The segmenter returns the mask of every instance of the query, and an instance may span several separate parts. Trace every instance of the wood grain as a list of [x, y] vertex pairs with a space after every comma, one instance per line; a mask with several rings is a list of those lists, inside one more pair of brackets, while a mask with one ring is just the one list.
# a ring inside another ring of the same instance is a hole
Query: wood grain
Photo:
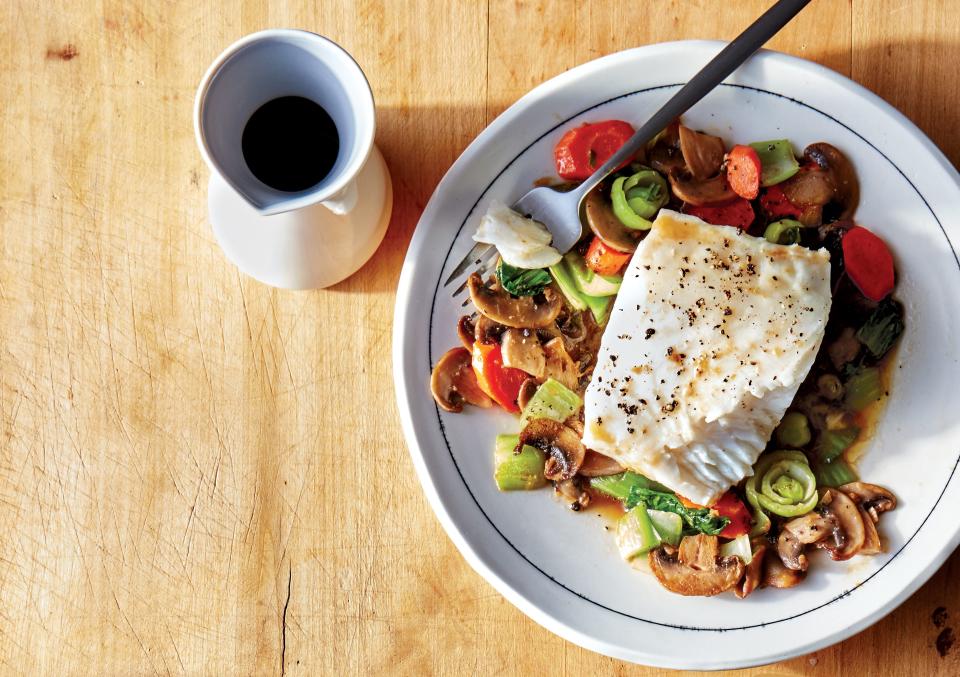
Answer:
[[[492, 117], [541, 80], [605, 53], [647, 42], [694, 37], [730, 38], [766, 5], [765, 1], [563, 1], [284, 3], [257, 0], [37, 3], [13, 0], [0, 6], [0, 186], [0, 416], [0, 671], [11, 674], [250, 674], [465, 673], [662, 674], [595, 655], [553, 636], [514, 609], [468, 567], [441, 531], [419, 488], [396, 421], [389, 350], [394, 289], [412, 228], [437, 182], [459, 153]], [[206, 220], [206, 171], [194, 146], [190, 115], [194, 90], [209, 61], [240, 35], [272, 26], [304, 27], [328, 35], [356, 55], [371, 80], [378, 103], [378, 142], [392, 170], [396, 206], [386, 241], [362, 272], [327, 291], [293, 293], [269, 289], [240, 275], [221, 255]], [[951, 2], [891, 0], [816, 0], [772, 45], [847, 73], [899, 107], [957, 162], [959, 22]], [[839, 646], [748, 674], [958, 674], [960, 649], [940, 658], [930, 612], [941, 605], [960, 620], [960, 556], [955, 555], [930, 583], [887, 619]]]

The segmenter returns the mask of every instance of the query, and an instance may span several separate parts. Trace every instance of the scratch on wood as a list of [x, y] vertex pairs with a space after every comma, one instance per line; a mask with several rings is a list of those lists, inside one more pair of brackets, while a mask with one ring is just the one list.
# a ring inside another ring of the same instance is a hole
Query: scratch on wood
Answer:
[[288, 564], [288, 581], [287, 594], [282, 613], [282, 625], [281, 648], [281, 677], [285, 674], [285, 657], [286, 645], [287, 623], [287, 613], [291, 595], [292, 585], [292, 564]]

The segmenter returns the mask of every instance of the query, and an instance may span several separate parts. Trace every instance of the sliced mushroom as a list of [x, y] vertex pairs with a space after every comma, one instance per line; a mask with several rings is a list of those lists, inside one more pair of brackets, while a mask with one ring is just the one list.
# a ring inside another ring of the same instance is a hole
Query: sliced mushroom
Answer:
[[879, 554], [882, 550], [882, 545], [877, 528], [871, 517], [861, 505], [858, 505], [858, 510], [860, 511], [865, 533], [864, 542], [858, 554], [869, 555]]
[[585, 459], [579, 470], [579, 474], [586, 477], [598, 477], [618, 474], [624, 472], [625, 468], [617, 461], [607, 456], [588, 449], [586, 453]]
[[817, 512], [811, 512], [793, 519], [783, 525], [777, 542], [777, 552], [784, 566], [789, 569], [796, 571], [806, 571], [808, 567], [808, 559], [804, 553], [805, 545], [819, 542], [833, 535], [838, 525], [833, 515], [823, 515]]
[[485, 408], [492, 406], [492, 401], [479, 387], [474, 370], [471, 365], [471, 354], [466, 348], [458, 347], [450, 350], [442, 356], [435, 366], [431, 376], [431, 392], [438, 405], [447, 411], [454, 412], [462, 411], [464, 402]]
[[858, 481], [846, 484], [839, 488], [865, 510], [872, 522], [877, 523], [879, 519], [879, 514], [895, 509], [897, 505], [897, 501], [894, 495], [888, 490], [880, 486]]
[[768, 548], [763, 559], [763, 567], [762, 586], [783, 589], [794, 587], [804, 580], [807, 572], [790, 569], [785, 566], [782, 561], [776, 550]]
[[522, 328], [535, 328], [547, 326], [555, 320], [563, 305], [562, 297], [549, 286], [543, 292], [544, 302], [537, 302], [536, 297], [528, 296], [515, 298], [497, 285], [486, 286], [478, 273], [473, 273], [468, 280], [468, 287], [472, 302], [480, 313], [493, 321], [509, 327]]
[[473, 321], [474, 325], [474, 340], [483, 343], [499, 343], [502, 335], [506, 328], [505, 326], [494, 321], [481, 314], [476, 317]]
[[616, 216], [613, 212], [611, 204], [600, 185], [585, 196], [583, 204], [584, 214], [591, 231], [607, 245], [619, 251], [632, 253], [636, 250], [638, 242], [645, 236], [646, 231], [626, 227]]
[[545, 356], [545, 368], [543, 374], [544, 379], [553, 378], [572, 390], [577, 391], [579, 383], [579, 371], [577, 366], [566, 350], [563, 339], [559, 337], [550, 340], [542, 346]]
[[756, 549], [751, 560], [750, 564], [746, 565], [743, 576], [734, 588], [734, 593], [738, 598], [743, 599], [753, 592], [760, 585], [764, 567], [764, 556], [767, 549], [766, 545], [761, 544]]
[[476, 328], [473, 316], [465, 315], [460, 318], [457, 327], [458, 337], [463, 345], [467, 350], [471, 350], [475, 340]]
[[680, 147], [684, 161], [689, 171], [696, 180], [701, 181], [709, 178], [719, 173], [723, 162], [725, 150], [723, 140], [718, 137], [702, 133], [681, 125], [678, 130]]
[[804, 151], [804, 157], [807, 161], [815, 163], [824, 170], [830, 172], [835, 193], [832, 201], [837, 203], [842, 207], [838, 219], [847, 219], [852, 217], [859, 203], [859, 182], [853, 166], [845, 156], [836, 148], [829, 144], [821, 142], [808, 145]]
[[503, 332], [501, 339], [501, 347], [504, 366], [520, 369], [534, 377], [540, 378], [544, 374], [546, 362], [546, 355], [534, 330], [510, 328]]
[[654, 169], [664, 174], [668, 175], [672, 173], [686, 170], [685, 163], [680, 146], [679, 131], [679, 121], [675, 120], [655, 138], [654, 142], [648, 150], [648, 163]]
[[585, 458], [586, 450], [576, 432], [560, 422], [549, 419], [539, 418], [530, 420], [520, 433], [518, 448], [525, 444], [539, 449], [548, 455], [544, 468], [544, 474], [547, 479], [557, 481], [569, 479], [576, 475]]
[[700, 206], [725, 203], [734, 200], [737, 196], [728, 184], [725, 175], [721, 173], [711, 178], [703, 180], [698, 180], [689, 175], [677, 174], [672, 174], [668, 177], [672, 190], [678, 198], [691, 205]]
[[535, 393], [539, 386], [537, 380], [533, 378], [527, 378], [521, 385], [518, 395], [517, 403], [522, 412], [526, 408], [528, 403]]
[[852, 165], [838, 149], [826, 143], [815, 143], [807, 147], [804, 152], [805, 163], [799, 172], [782, 184], [782, 190], [789, 201], [802, 209], [799, 219], [806, 226], [819, 226], [823, 220], [824, 208], [829, 205], [838, 207], [832, 211], [834, 219], [849, 219], [855, 211], [859, 201], [859, 183]]
[[817, 207], [821, 208], [835, 198], [835, 187], [831, 173], [816, 166], [806, 165], [792, 177], [781, 184], [784, 194], [791, 203], [799, 208]]
[[819, 541], [816, 546], [828, 550], [832, 559], [840, 561], [849, 559], [859, 552], [864, 545], [866, 534], [863, 518], [857, 505], [846, 494], [839, 490], [830, 488], [825, 490], [821, 499], [819, 509], [824, 515], [832, 515], [836, 520], [838, 528], [834, 530], [833, 537]]
[[682, 564], [700, 571], [712, 569], [719, 554], [719, 544], [717, 538], [703, 534], [697, 534], [682, 539], [678, 549], [678, 561]]
[[665, 588], [678, 594], [690, 596], [712, 596], [733, 588], [741, 578], [744, 572], [743, 562], [737, 556], [718, 557], [717, 536], [699, 535], [685, 537], [681, 543], [679, 551], [662, 546], [651, 551], [648, 557], [649, 564], [656, 577]]

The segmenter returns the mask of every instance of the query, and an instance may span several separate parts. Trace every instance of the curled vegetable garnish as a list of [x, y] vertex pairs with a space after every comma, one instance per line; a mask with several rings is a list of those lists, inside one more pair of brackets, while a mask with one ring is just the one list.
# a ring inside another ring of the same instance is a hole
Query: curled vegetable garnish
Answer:
[[611, 201], [614, 214], [627, 228], [647, 230], [653, 225], [649, 220], [669, 200], [669, 191], [666, 180], [654, 170], [644, 169], [628, 177], [620, 177], [615, 180], [611, 189]]
[[747, 480], [745, 491], [748, 501], [754, 509], [755, 526], [753, 530], [754, 535], [768, 531], [770, 526], [770, 521], [767, 512], [784, 517], [795, 517], [808, 513], [816, 506], [818, 499], [816, 480], [805, 455], [799, 451], [782, 450], [771, 452], [762, 456], [754, 466], [754, 474]]

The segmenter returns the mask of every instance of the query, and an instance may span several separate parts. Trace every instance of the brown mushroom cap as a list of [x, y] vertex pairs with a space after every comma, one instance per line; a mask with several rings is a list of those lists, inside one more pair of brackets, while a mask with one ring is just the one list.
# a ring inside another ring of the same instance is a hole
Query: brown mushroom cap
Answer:
[[789, 569], [796, 571], [806, 571], [809, 563], [804, 551], [806, 545], [816, 543], [833, 535], [838, 527], [835, 517], [831, 514], [823, 515], [817, 512], [811, 512], [793, 519], [783, 525], [777, 542], [777, 552], [784, 566]]
[[838, 149], [828, 143], [820, 142], [807, 146], [804, 151], [804, 158], [809, 162], [815, 163], [821, 168], [830, 172], [835, 193], [834, 200], [843, 207], [839, 219], [848, 219], [852, 217], [858, 205], [860, 192], [858, 179], [852, 164]]
[[897, 500], [891, 492], [883, 487], [859, 481], [846, 484], [839, 488], [866, 511], [872, 521], [877, 524], [880, 514], [895, 509], [897, 505]]
[[586, 453], [585, 459], [579, 470], [579, 474], [585, 477], [598, 477], [618, 474], [624, 472], [625, 468], [617, 461], [607, 456], [588, 449]]
[[695, 131], [680, 124], [678, 131], [681, 152], [685, 163], [691, 175], [698, 181], [702, 181], [719, 173], [724, 159], [724, 143], [721, 138]]
[[522, 445], [529, 445], [541, 450], [548, 456], [543, 473], [548, 480], [558, 481], [569, 479], [576, 475], [585, 458], [586, 450], [576, 432], [560, 422], [551, 419], [539, 418], [530, 420], [520, 433], [518, 448], [522, 448]]
[[480, 313], [493, 321], [509, 327], [522, 328], [537, 328], [551, 324], [555, 320], [563, 306], [563, 298], [548, 286], [543, 293], [545, 301], [538, 303], [536, 297], [528, 296], [515, 298], [497, 285], [491, 287], [484, 284], [479, 274], [474, 272], [468, 280], [468, 287], [472, 302]]
[[475, 339], [476, 327], [473, 317], [464, 314], [459, 320], [457, 326], [458, 337], [463, 345], [467, 350], [471, 350]]
[[645, 236], [646, 231], [626, 227], [614, 214], [611, 204], [602, 191], [602, 184], [586, 195], [583, 204], [584, 214], [591, 231], [605, 244], [619, 251], [630, 253], [635, 252], [638, 242]]
[[819, 511], [825, 515], [830, 514], [835, 518], [838, 526], [834, 531], [833, 537], [817, 542], [817, 546], [828, 550], [832, 559], [840, 561], [849, 559], [860, 551], [865, 541], [866, 534], [862, 516], [858, 506], [842, 491], [830, 488], [825, 490], [820, 502]]
[[815, 166], [808, 166], [802, 168], [792, 177], [781, 184], [782, 190], [790, 202], [800, 208], [817, 207], [821, 208], [835, 198], [835, 188], [832, 175], [829, 171]]
[[763, 559], [763, 565], [762, 586], [783, 589], [794, 587], [804, 580], [807, 572], [790, 569], [785, 566], [782, 561], [776, 550], [768, 548]]
[[746, 565], [744, 575], [734, 588], [734, 593], [738, 598], [743, 599], [753, 592], [760, 585], [764, 567], [764, 557], [767, 549], [767, 545], [761, 544], [756, 549], [750, 564]]
[[502, 335], [506, 328], [505, 326], [496, 322], [481, 314], [473, 320], [474, 326], [474, 340], [483, 343], [499, 343]]
[[699, 534], [695, 536], [687, 536], [681, 542], [679, 551], [662, 546], [651, 551], [647, 559], [653, 572], [664, 587], [674, 593], [690, 596], [712, 596], [733, 588], [744, 574], [744, 564], [737, 556], [718, 557], [717, 537]]
[[455, 412], [462, 411], [464, 402], [485, 408], [492, 406], [492, 401], [479, 387], [471, 362], [471, 354], [466, 348], [458, 347], [450, 350], [442, 356], [435, 366], [431, 376], [431, 392], [438, 405], [446, 411]]
[[725, 175], [721, 173], [704, 180], [698, 180], [689, 175], [678, 174], [674, 173], [668, 176], [671, 187], [676, 197], [691, 205], [700, 206], [720, 204], [731, 201], [738, 197], [728, 184]]
[[819, 226], [822, 221], [824, 207], [829, 204], [839, 205], [840, 210], [838, 219], [849, 219], [855, 211], [859, 202], [859, 183], [852, 165], [838, 149], [827, 143], [816, 143], [808, 146], [804, 152], [805, 165], [795, 175], [781, 184], [783, 192], [789, 201], [802, 209], [799, 219], [805, 226]]
[[654, 169], [666, 175], [676, 172], [685, 171], [686, 167], [680, 146], [679, 131], [679, 121], [675, 120], [655, 138], [654, 142], [648, 150], [647, 156], [648, 164]]
[[501, 339], [501, 345], [503, 364], [508, 367], [520, 369], [530, 375], [539, 378], [544, 374], [546, 362], [546, 356], [535, 331], [523, 329], [509, 328], [503, 332]]

